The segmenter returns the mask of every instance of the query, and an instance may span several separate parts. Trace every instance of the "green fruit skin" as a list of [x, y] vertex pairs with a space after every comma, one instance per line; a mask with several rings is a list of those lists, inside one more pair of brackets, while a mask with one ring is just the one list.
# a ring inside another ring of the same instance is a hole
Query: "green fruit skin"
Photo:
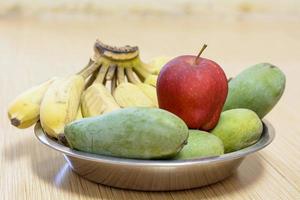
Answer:
[[267, 63], [261, 63], [250, 67], [242, 72], [236, 77], [229, 81], [229, 89], [227, 98], [224, 106], [223, 111], [232, 109], [237, 108], [246, 108], [254, 111], [262, 119], [276, 104], [279, 100], [283, 93], [285, 88], [285, 76], [281, 70], [277, 67], [271, 64]]
[[186, 143], [188, 136], [188, 129], [185, 123], [178, 117], [167, 111], [155, 108], [125, 108], [106, 114], [94, 117], [82, 119], [69, 124], [65, 128], [65, 135], [68, 142], [71, 147], [82, 151], [103, 155], [128, 158], [147, 159], [154, 159], [172, 157], [178, 153]]
[[251, 110], [247, 109], [233, 109], [226, 111], [222, 112], [220, 119], [217, 125], [211, 132], [213, 134], [218, 137], [222, 140], [224, 145], [225, 153], [227, 153], [239, 150], [249, 146], [257, 142], [262, 134], [263, 129], [263, 125], [260, 119], [256, 113]]
[[192, 159], [205, 157], [212, 156], [218, 156], [224, 154], [224, 148], [223, 143], [219, 138], [214, 135], [204, 131], [196, 130], [189, 130], [189, 134], [187, 146], [186, 144], [181, 151], [176, 155], [174, 159], [179, 159], [183, 160], [186, 159]]

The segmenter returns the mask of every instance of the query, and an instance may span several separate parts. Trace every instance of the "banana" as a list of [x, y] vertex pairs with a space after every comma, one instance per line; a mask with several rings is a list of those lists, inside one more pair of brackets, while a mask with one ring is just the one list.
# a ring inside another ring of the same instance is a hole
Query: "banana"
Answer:
[[40, 116], [41, 124], [46, 133], [51, 136], [57, 138], [58, 134], [62, 134], [64, 130], [64, 126], [68, 123], [72, 121], [76, 118], [79, 105], [80, 99], [81, 94], [84, 88], [85, 82], [83, 77], [79, 75], [74, 75], [67, 78], [61, 78], [53, 83], [49, 88], [45, 95], [41, 105], [40, 112]]
[[155, 107], [155, 105], [151, 100], [149, 97], [147, 97], [139, 87], [131, 83], [121, 83], [116, 89], [113, 94], [114, 97], [116, 101], [122, 108], [129, 107]]
[[128, 81], [132, 83], [139, 83], [139, 81], [135, 76], [133, 70], [130, 68], [126, 68], [125, 71]]
[[151, 85], [155, 87], [156, 87], [156, 83], [157, 81], [158, 75], [150, 75], [145, 79], [144, 83]]
[[[122, 82], [123, 75], [125, 71], [127, 78], [130, 78], [129, 82], [133, 82], [137, 79], [132, 79], [133, 71], [142, 82], [147, 78], [147, 76], [154, 73], [154, 68], [147, 64], [142, 61], [139, 56], [139, 50], [137, 46], [131, 46], [127, 45], [123, 47], [117, 47], [111, 46], [104, 44], [98, 40], [97, 40], [94, 47], [96, 49], [100, 52], [101, 61], [102, 65], [110, 65], [110, 71], [114, 71], [117, 67], [116, 74], [118, 78], [118, 82]], [[107, 79], [112, 80], [111, 73], [108, 72]], [[121, 68], [123, 70], [117, 70]]]
[[[73, 120], [85, 117], [93, 116], [113, 111], [122, 107], [138, 106], [149, 107], [157, 107], [157, 99], [154, 87], [145, 84], [149, 84], [155, 86], [157, 76], [153, 76], [156, 68], [143, 62], [139, 56], [139, 50], [137, 46], [133, 46], [115, 47], [104, 44], [99, 41], [95, 41], [94, 48], [95, 53], [86, 67], [76, 74], [65, 78], [60, 78], [43, 83], [20, 95], [10, 106], [8, 110], [8, 115], [13, 125], [19, 128], [26, 128], [34, 124], [40, 119], [42, 127], [48, 135], [56, 138], [63, 133], [65, 125]], [[111, 90], [107, 90], [105, 86], [110, 84]]]
[[94, 83], [85, 91], [84, 92], [81, 99], [82, 105], [81, 104], [83, 116], [86, 117], [96, 116], [102, 114], [110, 112], [114, 110], [120, 109], [119, 105], [115, 102], [115, 100], [108, 90], [107, 90], [105, 86], [99, 83]]
[[[108, 68], [108, 65], [104, 65], [102, 66], [101, 66], [98, 74], [94, 82], [87, 90], [83, 92], [81, 99], [82, 106], [81, 104], [81, 106], [83, 114], [84, 117], [88, 117], [95, 116], [115, 110], [120, 108], [110, 93], [103, 84], [102, 84], [105, 78], [109, 80], [109, 79], [113, 78], [114, 81], [117, 78], [114, 76], [116, 69], [113, 65]], [[105, 76], [108, 72], [110, 75], [109, 77]], [[112, 87], [113, 85], [115, 83], [112, 83]]]
[[48, 135], [57, 139], [59, 134], [63, 134], [65, 125], [70, 122], [76, 119], [80, 102], [81, 95], [84, 89], [85, 85], [85, 79], [96, 70], [97, 70], [98, 66], [97, 61], [78, 73], [69, 77], [56, 80], [51, 84], [44, 97], [41, 104], [40, 111], [40, 118], [41, 124], [43, 128]]
[[82, 109], [81, 110], [81, 105], [79, 105], [79, 106], [76, 117], [75, 119], [78, 120], [83, 118]]
[[113, 79], [111, 81], [111, 90], [110, 90], [112, 94], [114, 92], [117, 86], [117, 76], [113, 76]]
[[106, 75], [106, 80], [112, 80], [114, 76], [116, 69], [117, 65], [114, 64], [110, 65], [110, 66]]
[[11, 122], [11, 124], [19, 128], [27, 128], [31, 126], [36, 123], [39, 119], [40, 109], [40, 105], [43, 98], [48, 88], [55, 79], [56, 78], [53, 78], [45, 82], [26, 91], [18, 96], [10, 105], [8, 109], [8, 116]]
[[125, 71], [123, 67], [118, 67], [117, 70], [117, 84], [121, 84], [121, 83], [125, 82]]
[[87, 80], [85, 84], [85, 89], [87, 89], [91, 84], [92, 86], [92, 84], [95, 80], [99, 71], [99, 69], [95, 71]]
[[142, 66], [144, 65], [138, 66], [139, 65], [135, 66], [134, 65], [133, 70], [137, 75], [140, 79], [140, 80], [145, 81], [146, 78], [147, 80], [147, 77], [151, 75], [151, 72], [147, 69], [143, 67]]
[[173, 58], [166, 56], [158, 56], [160, 57], [156, 57], [151, 60], [148, 65], [145, 66], [149, 68], [150, 68], [153, 73], [151, 74], [155, 74], [158, 75], [160, 71], [165, 64]]
[[146, 96], [150, 98], [152, 102], [155, 106], [156, 107], [158, 107], [158, 102], [157, 97], [156, 88], [148, 84], [143, 83], [140, 83], [136, 84], [142, 91]]

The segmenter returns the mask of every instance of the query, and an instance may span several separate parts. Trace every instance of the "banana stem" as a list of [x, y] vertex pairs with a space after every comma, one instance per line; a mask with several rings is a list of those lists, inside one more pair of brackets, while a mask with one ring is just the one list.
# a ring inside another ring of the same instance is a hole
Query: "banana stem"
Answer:
[[96, 81], [95, 79], [94, 83], [99, 83], [103, 84], [106, 74], [109, 68], [109, 66], [107, 65], [102, 65], [97, 76]]
[[115, 90], [115, 89], [117, 86], [117, 77], [115, 76], [113, 76], [111, 83], [111, 93], [113, 94]]
[[148, 65], [150, 64], [142, 63], [141, 64], [141, 68], [142, 68], [150, 74], [151, 74], [155, 73], [155, 69], [154, 69], [150, 66]]
[[144, 69], [139, 66], [137, 66], [133, 68], [133, 71], [137, 74], [141, 81], [145, 81], [143, 80], [147, 79], [145, 78], [151, 74]]
[[128, 81], [135, 84], [138, 83], [139, 83], [139, 82], [134, 75], [133, 70], [131, 68], [127, 68], [126, 67], [125, 72], [127, 76]]
[[118, 84], [120, 84], [124, 82], [125, 82], [124, 68], [119, 66], [117, 68], [117, 74]]
[[105, 78], [107, 79], [105, 80], [112, 80], [114, 76], [117, 66], [116, 64], [111, 64], [109, 68]]
[[101, 55], [109, 59], [118, 60], [130, 60], [135, 58], [139, 55], [139, 51], [137, 46], [131, 46], [127, 45], [122, 47], [116, 47], [107, 45], [103, 43], [98, 40], [96, 40], [96, 42], [94, 45], [94, 49]]
[[85, 79], [89, 77], [92, 73], [98, 69], [99, 65], [99, 63], [97, 62], [89, 62], [89, 64], [83, 69], [76, 74], [83, 76], [82, 77]]
[[85, 89], [86, 89], [91, 85], [92, 85], [96, 78], [99, 72], [99, 68], [100, 69], [99, 67], [88, 79], [85, 85]]

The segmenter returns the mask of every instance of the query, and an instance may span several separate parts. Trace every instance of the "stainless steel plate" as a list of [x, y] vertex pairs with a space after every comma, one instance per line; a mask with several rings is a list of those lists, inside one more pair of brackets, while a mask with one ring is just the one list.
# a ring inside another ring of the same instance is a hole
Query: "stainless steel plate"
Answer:
[[264, 127], [262, 135], [259, 141], [253, 145], [244, 149], [231, 153], [225, 154], [220, 156], [189, 160], [146, 160], [128, 159], [104, 156], [77, 151], [62, 145], [47, 136], [43, 131], [39, 123], [35, 127], [35, 133], [38, 139], [44, 144], [62, 153], [74, 172], [87, 179], [97, 183], [120, 188], [149, 191], [162, 191], [179, 190], [200, 187], [220, 181], [231, 175], [235, 171], [246, 156], [259, 150], [271, 143], [274, 138], [275, 134], [274, 130], [270, 123], [264, 120]]

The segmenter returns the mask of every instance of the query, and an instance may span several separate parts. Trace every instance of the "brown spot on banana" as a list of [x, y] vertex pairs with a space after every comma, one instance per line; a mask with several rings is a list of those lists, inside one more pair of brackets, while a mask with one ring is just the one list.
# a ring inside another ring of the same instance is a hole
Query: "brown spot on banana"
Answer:
[[17, 127], [21, 124], [21, 121], [20, 120], [16, 118], [12, 118], [11, 120], [11, 124]]

